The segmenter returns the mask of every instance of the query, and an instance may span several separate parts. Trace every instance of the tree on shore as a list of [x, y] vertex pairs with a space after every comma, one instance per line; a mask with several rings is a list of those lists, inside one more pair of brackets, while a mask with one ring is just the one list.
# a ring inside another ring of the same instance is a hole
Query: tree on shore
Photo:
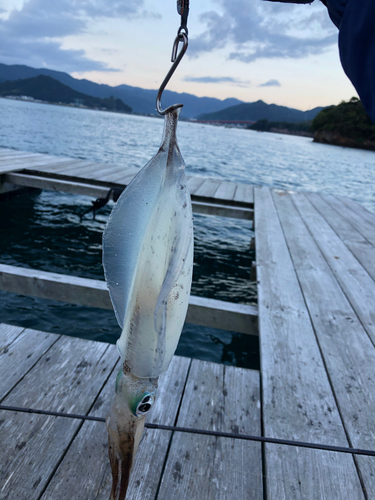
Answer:
[[312, 128], [314, 132], [333, 132], [347, 138], [351, 139], [360, 143], [364, 141], [375, 141], [375, 126], [372, 122], [367, 114], [361, 101], [357, 97], [352, 97], [348, 102], [342, 101], [338, 106], [330, 106], [319, 112], [312, 122]]

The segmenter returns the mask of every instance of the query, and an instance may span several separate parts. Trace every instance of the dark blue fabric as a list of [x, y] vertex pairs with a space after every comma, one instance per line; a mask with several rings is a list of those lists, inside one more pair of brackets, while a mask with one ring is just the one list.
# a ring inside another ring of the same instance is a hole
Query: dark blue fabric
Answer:
[[340, 31], [339, 36], [339, 46], [341, 62], [344, 70], [356, 89], [361, 100], [371, 120], [375, 123], [375, 0], [328, 0], [328, 8], [330, 16], [333, 21], [338, 27]]
[[347, 0], [327, 0], [327, 6], [331, 19], [338, 28], [340, 28], [341, 21], [344, 13], [347, 2]]

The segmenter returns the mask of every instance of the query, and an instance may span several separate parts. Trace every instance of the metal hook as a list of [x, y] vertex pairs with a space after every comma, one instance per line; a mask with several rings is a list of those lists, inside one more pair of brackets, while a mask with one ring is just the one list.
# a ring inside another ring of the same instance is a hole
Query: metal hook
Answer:
[[[162, 83], [159, 89], [156, 100], [156, 107], [159, 114], [163, 116], [168, 112], [172, 111], [179, 108], [183, 106], [182, 104], [175, 104], [163, 110], [161, 106], [161, 97], [164, 90], [184, 55], [188, 47], [188, 43], [187, 28], [180, 27], [176, 38], [173, 45], [171, 61], [174, 62]], [[183, 46], [179, 54], [177, 54], [178, 46], [180, 42], [183, 42]]]

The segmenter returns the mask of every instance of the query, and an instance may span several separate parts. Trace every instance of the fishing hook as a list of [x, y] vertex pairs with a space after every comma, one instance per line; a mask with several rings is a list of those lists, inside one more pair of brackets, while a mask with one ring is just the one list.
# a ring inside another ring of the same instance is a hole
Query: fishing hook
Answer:
[[[162, 83], [159, 89], [156, 100], [156, 107], [159, 114], [163, 116], [168, 112], [173, 111], [183, 106], [183, 104], [175, 104], [163, 110], [161, 106], [161, 97], [164, 90], [176, 69], [183, 57], [186, 51], [188, 46], [188, 42], [187, 29], [185, 26], [181, 26], [178, 31], [177, 37], [175, 39], [172, 50], [172, 55], [171, 60], [173, 64], [170, 69]], [[178, 47], [180, 42], [183, 42], [183, 47], [177, 55]]]

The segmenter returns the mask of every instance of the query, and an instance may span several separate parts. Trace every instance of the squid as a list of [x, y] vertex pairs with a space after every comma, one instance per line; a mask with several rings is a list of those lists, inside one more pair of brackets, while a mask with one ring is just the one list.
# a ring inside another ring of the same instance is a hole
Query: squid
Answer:
[[166, 109], [163, 136], [159, 151], [134, 178], [118, 200], [112, 211], [103, 235], [103, 263], [106, 281], [117, 320], [122, 330], [117, 346], [121, 358], [122, 368], [117, 375], [114, 399], [106, 421], [108, 434], [109, 454], [112, 471], [112, 486], [110, 500], [124, 500], [129, 482], [130, 473], [142, 434], [146, 417], [155, 402], [159, 376], [167, 370], [177, 346], [187, 311], [192, 278], [193, 258], [193, 230], [191, 202], [185, 174], [185, 164], [177, 144], [176, 130], [181, 104]]

